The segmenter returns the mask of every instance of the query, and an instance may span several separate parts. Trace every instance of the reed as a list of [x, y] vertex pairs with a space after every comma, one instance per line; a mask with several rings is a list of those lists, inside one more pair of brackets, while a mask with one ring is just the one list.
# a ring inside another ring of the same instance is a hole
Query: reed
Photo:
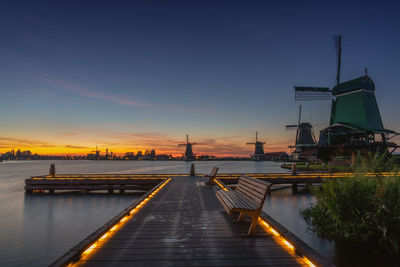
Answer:
[[[389, 159], [387, 154], [375, 155], [370, 155], [363, 158], [358, 155], [355, 169], [357, 174], [355, 178], [349, 178], [331, 179], [324, 182], [322, 186], [322, 190], [315, 190], [313, 191], [317, 198], [317, 203], [309, 208], [302, 211], [303, 216], [309, 224], [309, 228], [321, 236], [339, 240], [344, 240], [353, 243], [359, 243], [372, 247], [377, 251], [382, 250], [391, 254], [400, 255], [400, 175], [385, 176], [384, 172], [397, 172], [398, 168], [394, 159]], [[364, 172], [381, 172], [382, 174], [375, 177], [362, 177]]]

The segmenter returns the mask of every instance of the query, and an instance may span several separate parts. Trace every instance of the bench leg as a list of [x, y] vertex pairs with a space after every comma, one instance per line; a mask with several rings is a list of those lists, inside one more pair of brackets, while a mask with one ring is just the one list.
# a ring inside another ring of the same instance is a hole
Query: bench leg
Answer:
[[244, 212], [240, 212], [237, 222], [239, 223], [243, 218], [244, 216]]
[[248, 236], [253, 235], [255, 231], [258, 224], [258, 215], [254, 214], [250, 216], [252, 217], [251, 218], [252, 222], [249, 229], [248, 234]]

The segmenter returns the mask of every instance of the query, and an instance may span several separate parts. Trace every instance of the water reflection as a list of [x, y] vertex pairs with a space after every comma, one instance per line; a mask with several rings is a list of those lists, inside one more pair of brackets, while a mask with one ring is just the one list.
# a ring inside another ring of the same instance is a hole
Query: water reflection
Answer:
[[[24, 179], [34, 175], [42, 175], [48, 173], [50, 163], [56, 163], [56, 173], [189, 173], [191, 162], [175, 161], [71, 161], [56, 160], [58, 161], [17, 161], [1, 162], [0, 167], [0, 212], [1, 216], [0, 225], [0, 266], [43, 266], [47, 265], [106, 222], [136, 199], [138, 195], [78, 194], [32, 195], [24, 195]], [[210, 162], [196, 162], [196, 173], [209, 173], [213, 166], [219, 166], [221, 172], [288, 172], [280, 168], [280, 163], [270, 162], [208, 161]]]
[[19, 247], [14, 249], [19, 252], [24, 251], [25, 255], [19, 258], [18, 265], [41, 266], [49, 264], [50, 262], [64, 253], [75, 244], [79, 242], [106, 222], [141, 195], [135, 194], [116, 194], [112, 195], [106, 194], [77, 195], [77, 194], [36, 195], [32, 196], [27, 194], [24, 198], [23, 218], [20, 236], [22, 241]]
[[378, 253], [367, 247], [358, 245], [352, 245], [345, 242], [337, 242], [324, 238], [319, 237], [307, 228], [309, 227], [301, 215], [301, 211], [309, 207], [316, 202], [316, 198], [305, 189], [300, 189], [298, 193], [293, 194], [291, 188], [286, 188], [279, 190], [273, 191], [264, 205], [263, 210], [283, 225], [289, 230], [297, 235], [302, 240], [321, 254], [327, 259], [333, 262], [340, 267], [349, 267], [360, 266], [367, 267], [380, 266], [391, 267], [400, 266], [400, 259], [386, 255], [382, 252]]

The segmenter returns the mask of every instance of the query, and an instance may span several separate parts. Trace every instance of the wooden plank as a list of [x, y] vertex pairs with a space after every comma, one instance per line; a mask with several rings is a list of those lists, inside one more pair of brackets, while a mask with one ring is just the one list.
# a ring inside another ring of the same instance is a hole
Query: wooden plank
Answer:
[[242, 187], [239, 187], [235, 190], [237, 194], [238, 194], [243, 198], [247, 199], [247, 200], [252, 202], [258, 206], [259, 206], [262, 201], [263, 201], [264, 197], [264, 195], [260, 196], [259, 195], [255, 195], [254, 192], [248, 189], [246, 189]]
[[247, 179], [238, 179], [240, 180], [238, 181], [242, 180], [241, 181], [238, 185], [239, 187], [240, 183], [246, 187], [250, 188], [256, 191], [261, 194], [264, 194], [265, 190], [269, 188], [268, 187], [266, 188], [263, 186], [259, 186], [252, 184], [254, 183], [249, 183]]
[[268, 188], [269, 184], [269, 183], [266, 182], [259, 179], [252, 178], [247, 176], [241, 176], [240, 178], [247, 182], [248, 183], [252, 184], [257, 187], [260, 188], [264, 189], [264, 190]]
[[91, 254], [82, 257], [76, 266], [279, 266], [296, 266], [300, 265], [294, 254], [289, 253], [277, 244], [271, 236], [259, 227], [254, 238], [241, 238], [242, 233], [247, 231], [249, 224], [247, 220], [238, 224], [233, 222], [235, 218], [228, 217], [223, 211], [218, 199], [225, 201], [229, 205], [236, 203], [251, 205], [248, 200], [240, 199], [236, 192], [219, 191], [215, 193], [214, 189], [205, 185], [201, 178], [193, 177], [189, 179], [178, 177], [173, 179], [139, 211], [116, 232], [106, 240], [101, 241]]

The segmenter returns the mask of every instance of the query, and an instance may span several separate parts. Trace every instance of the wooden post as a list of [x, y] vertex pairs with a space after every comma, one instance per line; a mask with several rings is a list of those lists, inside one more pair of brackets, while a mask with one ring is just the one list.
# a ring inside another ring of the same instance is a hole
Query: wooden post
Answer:
[[125, 189], [120, 189], [120, 193], [122, 194], [125, 193]]
[[297, 175], [297, 164], [296, 163], [292, 163], [292, 175]]
[[111, 194], [113, 193], [113, 189], [108, 189], [108, 193]]
[[297, 183], [293, 183], [292, 186], [292, 192], [293, 194], [298, 192], [298, 184]]
[[55, 177], [56, 172], [55, 168], [55, 164], [52, 163], [50, 166], [49, 172], [49, 176], [54, 177]]
[[191, 165], [190, 174], [190, 176], [195, 176], [195, 166], [193, 162]]
[[353, 150], [351, 156], [351, 167], [355, 167], [356, 161], [356, 154]]

